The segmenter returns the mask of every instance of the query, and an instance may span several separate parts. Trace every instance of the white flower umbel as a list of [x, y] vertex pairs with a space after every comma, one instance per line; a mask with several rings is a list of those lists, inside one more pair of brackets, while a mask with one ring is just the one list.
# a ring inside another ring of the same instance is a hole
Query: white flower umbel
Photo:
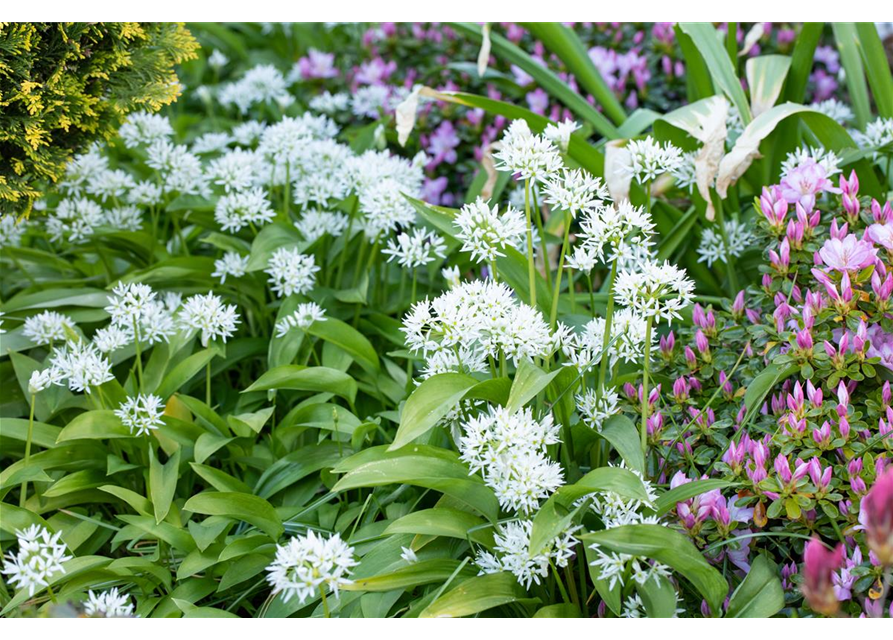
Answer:
[[188, 330], [199, 330], [202, 347], [207, 347], [211, 340], [221, 339], [225, 343], [227, 338], [231, 337], [240, 321], [235, 305], [226, 305], [220, 297], [210, 292], [205, 295], [194, 295], [186, 300], [179, 312], [178, 318], [181, 327]]
[[109, 353], [117, 350], [127, 345], [132, 341], [133, 337], [128, 331], [119, 326], [113, 324], [106, 327], [98, 329], [94, 334], [92, 340], [94, 345], [103, 353]]
[[854, 120], [854, 114], [852, 110], [848, 105], [833, 98], [821, 102], [813, 103], [809, 106], [813, 109], [829, 117], [834, 120], [839, 124], [846, 127]]
[[496, 168], [510, 173], [522, 180], [541, 181], [557, 172], [562, 166], [561, 156], [556, 146], [549, 140], [543, 136], [533, 134], [524, 120], [519, 119], [512, 122], [501, 140], [501, 149], [493, 156], [497, 160]]
[[226, 192], [238, 192], [259, 186], [264, 182], [266, 165], [263, 157], [254, 151], [242, 149], [234, 149], [211, 161], [207, 168], [207, 174], [210, 180], [215, 184], [223, 187]]
[[97, 227], [103, 224], [105, 219], [102, 209], [98, 203], [84, 198], [67, 198], [60, 201], [55, 211], [51, 212], [46, 220], [46, 228], [52, 242], [68, 241], [73, 244], [81, 244], [87, 241], [94, 233]]
[[452, 288], [459, 285], [461, 281], [461, 275], [458, 267], [454, 266], [450, 267], [446, 267], [441, 270], [441, 275], [449, 287]]
[[247, 147], [255, 144], [262, 135], [267, 126], [265, 122], [255, 120], [251, 120], [235, 126], [232, 130], [233, 139], [239, 144]]
[[120, 593], [116, 587], [107, 591], [96, 594], [91, 589], [88, 593], [88, 600], [84, 602], [84, 608], [86, 615], [92, 617], [115, 618], [134, 618], [134, 605], [130, 600], [130, 596]]
[[170, 139], [175, 133], [168, 118], [159, 114], [144, 112], [137, 112], [129, 115], [126, 122], [121, 126], [118, 133], [127, 148], [135, 148], [141, 146], [148, 146], [157, 141]]
[[878, 118], [867, 125], [864, 132], [856, 131], [853, 132], [853, 137], [860, 148], [866, 149], [872, 149], [871, 155], [873, 160], [877, 160], [880, 156], [880, 152], [877, 151], [878, 148], [885, 147], [893, 143], [893, 118]]
[[287, 83], [283, 74], [272, 65], [258, 65], [247, 71], [238, 81], [226, 84], [221, 86], [219, 98], [221, 104], [226, 107], [235, 106], [244, 116], [253, 105], [262, 103], [273, 104], [282, 104], [292, 98], [287, 91]]
[[690, 194], [697, 182], [696, 165], [697, 152], [692, 151], [683, 153], [680, 162], [671, 172], [676, 181], [676, 185], [683, 190], [687, 190]]
[[285, 297], [295, 294], [306, 294], [315, 286], [316, 274], [320, 269], [315, 263], [315, 256], [302, 254], [295, 248], [281, 247], [274, 252], [269, 261], [265, 272], [270, 276], [268, 280], [274, 293], [279, 297]]
[[699, 257], [698, 262], [705, 262], [709, 268], [716, 262], [727, 263], [729, 256], [736, 258], [741, 256], [745, 251], [756, 243], [757, 239], [747, 224], [728, 219], [725, 223], [726, 236], [728, 240], [728, 248], [721, 234], [712, 226], [703, 230], [700, 243], [697, 250]]
[[602, 180], [580, 169], [565, 170], [546, 179], [544, 190], [544, 202], [557, 210], [568, 212], [575, 218], [579, 214], [595, 212], [601, 208], [603, 201], [609, 199], [609, 194]]
[[[613, 366], [620, 361], [627, 363], [641, 362], [643, 356], [646, 330], [646, 320], [630, 308], [622, 308], [615, 311], [612, 324], [610, 342], [608, 347], [609, 365]], [[580, 371], [585, 371], [601, 361], [606, 323], [605, 318], [595, 318], [585, 325], [580, 333], [571, 334], [562, 344], [562, 350], [573, 365], [577, 366]], [[652, 351], [654, 346], [654, 340], [652, 336]]]
[[51, 358], [51, 365], [57, 369], [59, 378], [68, 382], [69, 389], [73, 391], [90, 393], [92, 387], [99, 386], [113, 379], [110, 363], [99, 351], [94, 345], [82, 341], [78, 342], [72, 342], [63, 347], [55, 349]]
[[225, 132], [208, 132], [196, 138], [192, 145], [192, 152], [198, 154], [222, 153], [228, 149], [228, 145], [232, 142], [231, 136]]
[[400, 233], [396, 239], [389, 239], [386, 249], [381, 250], [383, 254], [388, 255], [388, 262], [395, 260], [402, 266], [411, 269], [421, 268], [438, 259], [444, 259], [446, 254], [446, 246], [442, 238], [434, 232], [429, 232], [423, 228], [415, 228], [411, 233]]
[[619, 396], [614, 388], [605, 388], [600, 396], [592, 389], [588, 389], [582, 394], [576, 396], [577, 409], [584, 424], [600, 433], [606, 420], [619, 412]]
[[661, 174], [675, 172], [682, 161], [682, 151], [668, 142], [662, 145], [649, 136], [641, 140], [630, 140], [626, 146], [626, 150], [629, 154], [629, 164], [624, 167], [625, 172], [640, 184], [646, 184], [652, 182]]
[[349, 94], [343, 93], [332, 94], [331, 92], [327, 91], [322, 94], [312, 97], [309, 102], [309, 106], [312, 110], [323, 113], [327, 115], [333, 115], [338, 113], [342, 113], [350, 109], [351, 103], [351, 98]]
[[562, 151], [566, 152], [572, 135], [577, 130], [581, 128], [574, 120], [567, 119], [556, 125], [551, 123], [546, 126], [543, 133], [543, 136], [559, 147]]
[[489, 206], [489, 202], [479, 197], [475, 202], [464, 205], [452, 221], [459, 230], [454, 237], [463, 242], [462, 251], [471, 253], [472, 260], [491, 263], [499, 256], [506, 255], [501, 251], [508, 247], [522, 249], [526, 240], [526, 224], [524, 213], [510, 206], [500, 215], [498, 211], [498, 205]]
[[131, 204], [146, 206], [154, 206], [162, 202], [163, 190], [161, 186], [147, 180], [145, 181], [137, 182], [128, 194], [127, 199]]
[[326, 590], [331, 590], [337, 596], [341, 587], [352, 582], [347, 578], [351, 573], [351, 569], [358, 564], [354, 558], [354, 549], [345, 543], [337, 533], [326, 539], [309, 530], [306, 536], [292, 537], [285, 545], [278, 545], [275, 559], [267, 568], [267, 580], [272, 587], [274, 594], [281, 593], [283, 602], [287, 602], [295, 596], [301, 604]]
[[580, 244], [575, 247], [573, 252], [567, 259], [567, 267], [588, 275], [601, 261], [601, 257], [596, 246], [588, 246], [585, 244]]
[[401, 559], [402, 559], [409, 564], [414, 564], [419, 561], [415, 552], [412, 548], [408, 547], [401, 547], [402, 552], [401, 555]]
[[21, 245], [21, 240], [28, 226], [28, 221], [24, 219], [19, 222], [15, 215], [5, 214], [0, 217], [0, 248], [9, 247], [17, 247]]
[[118, 283], [113, 290], [113, 295], [108, 297], [109, 305], [104, 309], [110, 314], [112, 324], [125, 331], [129, 342], [138, 339], [141, 345], [152, 344], [168, 340], [175, 330], [172, 314], [150, 286], [139, 283]]
[[215, 207], [215, 219], [226, 232], [239, 232], [242, 228], [250, 226], [255, 227], [262, 226], [272, 221], [275, 216], [275, 212], [272, 208], [264, 190], [258, 186], [248, 190], [226, 194], [219, 199]]
[[104, 212], [104, 224], [118, 231], [126, 231], [135, 232], [141, 230], [142, 226], [142, 212], [136, 205], [126, 205], [113, 208]]
[[51, 367], [46, 369], [33, 371], [29, 379], [28, 390], [29, 395], [35, 395], [55, 384], [59, 385], [63, 384], [64, 380], [60, 371], [56, 367]]
[[165, 193], [176, 193], [192, 195], [208, 195], [209, 187], [200, 159], [183, 145], [175, 145], [168, 141], [157, 141], [148, 147], [146, 165], [158, 171], [162, 179], [162, 185]]
[[18, 553], [9, 552], [4, 559], [2, 573], [9, 576], [8, 581], [18, 589], [28, 591], [29, 597], [33, 597], [35, 593], [49, 586], [49, 581], [58, 573], [65, 573], [64, 563], [73, 557], [66, 554], [68, 550], [65, 543], [61, 541], [61, 530], [53, 535], [45, 528], [35, 524], [23, 531], [16, 531]]
[[378, 119], [389, 102], [390, 95], [390, 91], [388, 87], [381, 85], [369, 85], [357, 89], [353, 94], [351, 102], [351, 109], [353, 114], [357, 116], [374, 119]]
[[314, 322], [325, 321], [325, 312], [318, 304], [312, 302], [299, 304], [297, 310], [276, 322], [275, 329], [277, 337], [284, 337], [291, 329], [296, 328], [303, 330], [309, 329]]
[[69, 334], [75, 330], [75, 324], [69, 316], [52, 311], [45, 311], [41, 313], [26, 319], [23, 331], [24, 335], [37, 345], [47, 345], [65, 342], [70, 338]]
[[90, 194], [95, 196], [105, 203], [108, 198], [118, 199], [123, 197], [125, 193], [134, 187], [135, 183], [133, 179], [129, 174], [122, 170], [110, 170], [106, 169], [88, 177], [86, 191]]
[[647, 247], [651, 245], [650, 237], [654, 231], [655, 227], [650, 215], [641, 207], [635, 207], [628, 200], [615, 204], [598, 208], [583, 215], [581, 219], [581, 232], [577, 235], [583, 242], [583, 247], [609, 262], [623, 258], [629, 251], [629, 246], [635, 242]]
[[539, 505], [539, 501], [548, 498], [563, 482], [563, 474], [560, 465], [546, 457], [546, 446], [560, 442], [558, 435], [560, 426], [554, 423], [550, 414], [538, 421], [533, 416], [530, 407], [511, 414], [506, 408], [489, 406], [487, 411], [469, 419], [463, 426], [463, 434], [458, 444], [462, 460], [468, 464], [472, 473], [481, 471], [486, 484], [493, 488], [502, 508], [531, 514]]
[[360, 209], [365, 215], [365, 223], [366, 235], [370, 238], [375, 238], [384, 233], [397, 230], [398, 228], [410, 226], [415, 221], [415, 210], [412, 205], [403, 195], [403, 187], [400, 182], [392, 178], [386, 178], [377, 184], [364, 189], [360, 194]]
[[312, 243], [326, 235], [336, 238], [343, 234], [349, 223], [348, 217], [343, 213], [323, 211], [316, 209], [310, 209], [304, 211], [300, 220], [293, 224], [308, 243]]
[[695, 284], [686, 277], [685, 271], [666, 261], [662, 264], [655, 262], [646, 262], [640, 265], [638, 271], [622, 270], [618, 275], [615, 285], [616, 302], [630, 307], [646, 318], [650, 318], [656, 321], [663, 319], [670, 321], [681, 318], [680, 311], [691, 304]]
[[475, 560], [480, 570], [480, 574], [495, 573], [507, 570], [514, 575], [520, 584], [527, 588], [548, 576], [551, 560], [557, 567], [566, 567], [573, 554], [573, 548], [579, 543], [574, 533], [581, 528], [577, 526], [570, 527], [561, 532], [554, 538], [537, 554], [532, 554], [530, 548], [530, 539], [533, 527], [532, 520], [519, 520], [497, 525], [494, 535], [494, 553], [483, 551], [479, 552]]
[[249, 261], [249, 256], [242, 256], [236, 252], [232, 251], [227, 251], [223, 257], [215, 260], [214, 265], [215, 269], [210, 276], [220, 278], [221, 285], [225, 283], [227, 277], [239, 278], [245, 275], [247, 266]]
[[129, 430], [135, 436], [147, 435], [164, 424], [162, 419], [165, 405], [161, 398], [152, 394], [140, 394], [136, 397], [129, 397], [113, 412]]

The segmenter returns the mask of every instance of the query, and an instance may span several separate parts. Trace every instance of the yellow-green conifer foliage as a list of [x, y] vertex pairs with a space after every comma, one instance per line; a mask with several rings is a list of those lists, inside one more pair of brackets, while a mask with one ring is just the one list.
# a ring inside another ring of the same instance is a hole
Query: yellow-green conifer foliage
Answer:
[[0, 23], [0, 212], [27, 213], [34, 199], [40, 197], [42, 185], [57, 181], [63, 174], [67, 161], [95, 140], [111, 138], [128, 113], [137, 110], [157, 110], [176, 99], [181, 89], [174, 66], [195, 57], [199, 45], [182, 23]]

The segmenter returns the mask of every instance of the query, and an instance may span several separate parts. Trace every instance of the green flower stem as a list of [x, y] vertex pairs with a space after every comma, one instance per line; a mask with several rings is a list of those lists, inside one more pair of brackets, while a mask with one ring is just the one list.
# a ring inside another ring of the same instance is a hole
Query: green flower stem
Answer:
[[284, 187], [283, 204], [283, 216], [286, 222], [288, 221], [290, 209], [290, 163], [286, 162], [286, 175]]
[[546, 235], [544, 229], [544, 223], [542, 215], [542, 211], [539, 207], [535, 189], [531, 189], [531, 195], [533, 202], [533, 218], [537, 226], [541, 242], [545, 278], [550, 294], [552, 291], [551, 269], [548, 257], [548, 249]]
[[574, 283], [574, 269], [568, 269], [569, 291], [570, 295], [571, 307], [571, 314], [575, 314], [575, 301], [576, 293]]
[[[32, 443], [33, 427], [34, 417], [36, 398], [36, 394], [31, 394], [29, 418], [29, 423], [26, 442], [24, 461], [24, 467], [27, 468], [29, 462]], [[27, 493], [27, 479], [21, 483], [19, 506], [25, 508], [26, 497]]]
[[330, 611], [328, 606], [327, 597], [325, 591], [325, 585], [320, 585], [320, 591], [323, 609], [325, 618], [331, 618]]
[[562, 277], [565, 259], [569, 242], [569, 231], [571, 224], [571, 219], [570, 214], [566, 214], [565, 226], [562, 247], [558, 264], [555, 285], [552, 291], [553, 296], [550, 317], [550, 325], [553, 330], [556, 324], [559, 298], [560, 298]]
[[[608, 352], [611, 336], [612, 323], [614, 311], [614, 298], [613, 293], [614, 285], [618, 269], [618, 260], [613, 260], [609, 277], [608, 296], [605, 320], [605, 326], [599, 372], [597, 392], [600, 398], [606, 381], [607, 365], [609, 359]], [[591, 278], [590, 281], [590, 296], [592, 305], [592, 295]]]
[[340, 289], [341, 287], [343, 273], [348, 247], [350, 243], [352, 230], [358, 207], [359, 199], [355, 196], [353, 205], [350, 212], [348, 226], [345, 234], [344, 235], [344, 244], [340, 253], [336, 279], [336, 289]]
[[534, 258], [532, 231], [532, 224], [530, 200], [530, 183], [529, 179], [525, 179], [524, 189], [525, 193], [525, 209], [527, 225], [528, 270], [529, 273], [530, 305], [536, 309], [536, 290]]
[[646, 322], [645, 343], [646, 347], [644, 355], [643, 376], [642, 414], [641, 419], [640, 433], [642, 450], [647, 454], [647, 414], [649, 390], [649, 375], [651, 354], [647, 346], [651, 344], [652, 326], [653, 318], [649, 316]]
[[206, 403], [209, 408], [211, 407], [211, 362], [209, 359], [206, 365]]
[[133, 321], [136, 356], [136, 366], [140, 393], [144, 389], [143, 377], [143, 372], [141, 360], [141, 345], [139, 333], [139, 326], [136, 317], [134, 316]]
[[719, 227], [725, 250], [726, 268], [730, 290], [730, 297], [734, 297], [737, 293], [739, 288], [737, 277], [735, 260], [730, 251], [730, 244], [725, 223], [722, 201], [714, 192], [714, 197], [717, 223]]

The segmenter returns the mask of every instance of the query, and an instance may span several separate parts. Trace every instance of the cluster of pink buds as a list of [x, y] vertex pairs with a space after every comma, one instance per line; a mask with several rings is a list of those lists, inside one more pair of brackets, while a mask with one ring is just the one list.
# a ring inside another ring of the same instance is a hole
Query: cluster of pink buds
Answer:
[[848, 180], [842, 174], [839, 179], [839, 186], [841, 193], [841, 199], [843, 207], [848, 219], [852, 222], [856, 222], [859, 219], [860, 205], [858, 197], [859, 183], [856, 173], [852, 171]]
[[822, 219], [818, 210], [808, 213], [799, 202], [795, 205], [796, 218], [789, 221], [786, 230], [786, 239], [790, 241], [790, 246], [795, 249], [801, 249], [803, 245], [804, 240], [810, 240], [814, 235], [814, 231]]
[[850, 482], [850, 486], [853, 492], [857, 494], [863, 494], [868, 490], [865, 482], [861, 475], [863, 468], [863, 462], [861, 458], [853, 458], [847, 465], [847, 469]]
[[[793, 488], [797, 482], [806, 476], [809, 470], [809, 463], [803, 461], [799, 459], [795, 461], [795, 467], [792, 473], [790, 463], [785, 455], [779, 453], [774, 462], [774, 467], [777, 476], [783, 486], [789, 489]], [[778, 496], [770, 496], [776, 499]], [[768, 491], [766, 495], [771, 495]]]
[[813, 457], [808, 464], [808, 470], [811, 482], [816, 488], [816, 497], [822, 497], [829, 491], [832, 474], [832, 468], [830, 465], [823, 468], [819, 457]]
[[761, 211], [769, 223], [771, 230], [777, 235], [781, 235], [785, 230], [785, 220], [788, 210], [788, 202], [783, 198], [781, 190], [777, 184], [769, 187], [764, 187], [759, 202]]
[[865, 497], [861, 504], [861, 512], [864, 517], [867, 541], [873, 553], [881, 564], [888, 567], [893, 566], [893, 469], [889, 469], [879, 476], [871, 490]]
[[818, 613], [827, 616], [832, 616], [836, 614], [840, 606], [834, 587], [834, 580], [835, 572], [843, 565], [846, 553], [842, 544], [832, 551], [828, 550], [818, 538], [813, 538], [806, 546], [804, 553], [804, 567], [802, 589], [809, 606]]
[[665, 336], [661, 336], [659, 342], [659, 349], [663, 359], [668, 362], [672, 362], [674, 354], [675, 342], [675, 336], [672, 330]]
[[699, 304], [695, 303], [692, 314], [693, 323], [702, 330], [705, 335], [709, 337], [716, 337], [717, 333], [716, 322], [715, 316], [712, 310], [705, 311]]
[[790, 254], [791, 248], [789, 239], [786, 236], [780, 243], [778, 253], [774, 250], [769, 250], [770, 266], [782, 276], [786, 276], [790, 267]]

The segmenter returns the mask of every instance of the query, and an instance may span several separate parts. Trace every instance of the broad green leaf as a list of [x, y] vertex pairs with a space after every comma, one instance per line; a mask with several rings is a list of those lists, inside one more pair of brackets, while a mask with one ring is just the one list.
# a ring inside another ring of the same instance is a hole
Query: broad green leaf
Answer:
[[175, 393], [182, 390], [184, 386], [218, 354], [217, 349], [207, 348], [192, 354], [179, 363], [169, 372], [165, 375], [155, 393], [163, 399], [167, 399]]
[[94, 469], [85, 469], [65, 475], [43, 492], [43, 497], [50, 498], [62, 496], [78, 491], [99, 487], [107, 482], [107, 478], [104, 470]]
[[308, 445], [286, 455], [278, 460], [265, 470], [258, 480], [253, 493], [262, 498], [267, 499], [311, 474], [317, 473], [322, 469], [332, 468], [342, 459], [350, 455], [352, 451], [347, 447], [331, 441], [327, 441], [314, 445]]
[[190, 466], [196, 473], [213, 487], [219, 491], [224, 492], [251, 493], [250, 488], [240, 480], [221, 470], [206, 465], [190, 462]]
[[[405, 589], [421, 585], [444, 582], [452, 576], [460, 565], [460, 561], [449, 559], [433, 559], [429, 560], [420, 560], [407, 566], [399, 568], [392, 572], [366, 578], [357, 579], [341, 588], [346, 591], [383, 592], [398, 589]], [[469, 578], [477, 572], [468, 566], [466, 574]]]
[[155, 451], [150, 446], [149, 451], [150, 464], [149, 479], [150, 490], [156, 523], [161, 523], [166, 517], [170, 509], [179, 476], [180, 448], [175, 452], [163, 466], [157, 458]]
[[380, 370], [379, 360], [374, 348], [367, 338], [351, 326], [335, 318], [329, 318], [315, 322], [307, 329], [307, 333], [338, 346], [346, 352], [359, 364], [370, 372], [375, 373]]
[[522, 358], [515, 374], [506, 408], [511, 413], [516, 412], [522, 408], [548, 386], [555, 377], [562, 371], [561, 367], [551, 372], [547, 373], [530, 361]]
[[32, 309], [43, 310], [64, 307], [74, 307], [103, 308], [109, 304], [109, 292], [100, 289], [88, 288], [73, 289], [48, 289], [35, 293], [21, 293], [14, 296], [3, 303], [3, 311], [7, 314], [14, 312]]
[[651, 558], [667, 565], [690, 581], [706, 600], [715, 616], [722, 612], [722, 603], [728, 591], [728, 585], [720, 572], [708, 563], [691, 541], [679, 532], [659, 525], [644, 524], [626, 525], [611, 529], [582, 535], [581, 540], [588, 545], [594, 543], [610, 551]]
[[[494, 493], [477, 475], [469, 475], [468, 469], [453, 452], [421, 445], [408, 445], [395, 451], [386, 450], [382, 447], [367, 450], [353, 456], [361, 463], [356, 464], [350, 458], [343, 463], [350, 469], [345, 476], [338, 481], [332, 490], [338, 492], [361, 487], [370, 487], [394, 484], [409, 484], [435, 490], [450, 496], [475, 509], [491, 521], [495, 520], [499, 510], [498, 503]], [[340, 472], [340, 468], [336, 467], [335, 472]]]
[[734, 68], [714, 26], [710, 22], [688, 23], [683, 22], [678, 26], [691, 38], [705, 62], [710, 72], [714, 84], [719, 87], [736, 107], [745, 126], [749, 124], [752, 119], [750, 109], [743, 89]]
[[636, 584], [636, 591], [642, 600], [649, 618], [672, 618], [676, 617], [677, 596], [674, 587], [664, 576], [656, 575], [654, 579], [649, 579], [643, 584]]
[[101, 439], [130, 438], [134, 436], [128, 428], [124, 426], [112, 410], [95, 410], [79, 414], [62, 429], [57, 438], [57, 443], [83, 439]]
[[759, 373], [749, 384], [745, 393], [744, 402], [746, 409], [746, 413], [741, 425], [745, 426], [761, 407], [764, 400], [774, 387], [798, 371], [799, 367], [793, 364], [785, 366], [770, 364]]
[[483, 519], [469, 512], [443, 507], [438, 507], [412, 512], [391, 523], [383, 533], [390, 534], [412, 533], [416, 535], [443, 536], [465, 540], [469, 539], [491, 549], [494, 543], [492, 530]]
[[774, 562], [766, 556], [761, 554], [756, 557], [744, 580], [737, 588], [731, 596], [726, 614], [726, 618], [769, 618], [779, 612], [785, 605], [784, 591], [778, 576], [778, 569]]
[[[33, 445], [48, 449], [55, 447], [61, 430], [59, 427], [39, 422], [35, 420], [31, 426], [32, 428], [31, 440]], [[3, 417], [0, 421], [0, 437], [26, 442], [28, 437], [29, 425], [29, 420], [17, 418]]]
[[602, 467], [590, 471], [576, 483], [559, 488], [543, 505], [534, 518], [530, 542], [531, 552], [535, 555], [551, 544], [555, 537], [569, 526], [574, 516], [573, 506], [576, 501], [589, 494], [601, 491], [610, 491], [628, 499], [637, 500], [648, 503], [648, 495], [641, 479], [629, 470], [618, 467]]
[[269, 535], [276, 541], [284, 531], [281, 520], [269, 502], [259, 497], [250, 494], [231, 492], [205, 492], [189, 498], [182, 510], [205, 515], [225, 516], [248, 522]]
[[246, 270], [250, 272], [259, 271], [267, 268], [269, 260], [277, 249], [284, 247], [295, 248], [302, 250], [307, 246], [294, 226], [290, 224], [286, 225], [280, 222], [275, 222], [262, 228], [252, 243], [250, 257]]
[[533, 618], [578, 618], [582, 617], [579, 609], [576, 605], [569, 603], [549, 605], [541, 608], [533, 615]]
[[660, 496], [654, 503], [655, 510], [658, 516], [661, 516], [673, 509], [677, 503], [682, 502], [716, 489], [722, 489], [734, 485], [734, 483], [725, 480], [717, 479], [700, 479], [686, 483], [668, 491]]
[[456, 373], [445, 373], [432, 376], [421, 383], [408, 398], [402, 412], [399, 426], [390, 450], [396, 451], [426, 433], [457, 406], [468, 390], [478, 384], [477, 380], [464, 374]]
[[645, 459], [642, 451], [640, 435], [636, 426], [627, 416], [620, 414], [608, 418], [599, 434], [612, 445], [631, 469], [643, 473], [645, 469]]
[[804, 101], [807, 84], [814, 62], [814, 53], [826, 23], [814, 22], [806, 22], [802, 26], [794, 45], [791, 68], [788, 74], [784, 95], [787, 101], [800, 103]]
[[349, 374], [327, 367], [306, 367], [299, 365], [282, 365], [266, 372], [243, 392], [287, 389], [317, 393], [327, 392], [332, 393], [346, 399], [349, 403], [353, 403], [357, 393], [357, 383]]
[[420, 618], [454, 618], [472, 615], [525, 598], [525, 592], [512, 573], [502, 572], [471, 578], [441, 596], [420, 613]]

